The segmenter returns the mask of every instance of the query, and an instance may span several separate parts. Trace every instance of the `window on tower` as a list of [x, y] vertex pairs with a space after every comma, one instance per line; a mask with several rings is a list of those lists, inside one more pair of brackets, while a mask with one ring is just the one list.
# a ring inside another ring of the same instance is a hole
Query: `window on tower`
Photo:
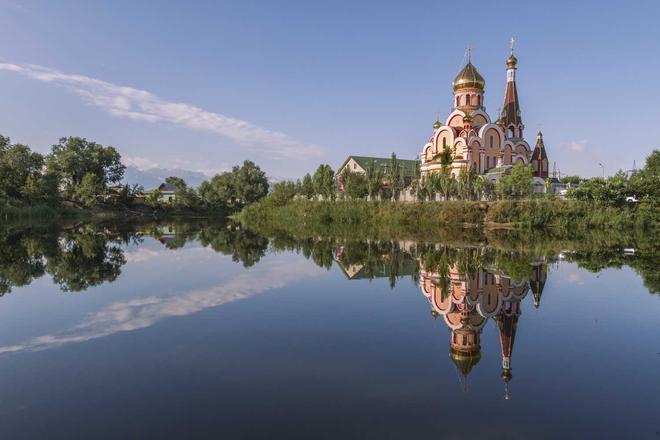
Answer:
[[460, 106], [460, 96], [456, 96], [456, 105], [457, 107]]
[[471, 95], [466, 95], [466, 105], [471, 105]]

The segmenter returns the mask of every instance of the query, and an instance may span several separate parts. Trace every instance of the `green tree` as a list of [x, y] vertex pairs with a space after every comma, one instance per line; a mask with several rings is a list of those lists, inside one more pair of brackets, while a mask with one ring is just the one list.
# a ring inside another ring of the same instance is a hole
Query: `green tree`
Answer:
[[62, 137], [57, 144], [53, 145], [51, 154], [46, 157], [46, 165], [49, 172], [57, 176], [63, 184], [66, 195], [70, 197], [74, 194], [76, 188], [80, 185], [87, 174], [94, 174], [104, 192], [108, 186], [118, 184], [123, 178], [125, 167], [121, 162], [121, 155], [111, 146], [106, 147], [83, 138], [77, 137]]
[[28, 146], [20, 144], [11, 144], [9, 138], [0, 135], [0, 199], [19, 201], [23, 201], [27, 191], [28, 180], [31, 180], [30, 185], [34, 188], [35, 180], [41, 176], [41, 171], [44, 163], [44, 159], [42, 155], [32, 151]]
[[372, 199], [373, 199], [380, 195], [381, 191], [383, 187], [383, 180], [384, 176], [382, 170], [378, 169], [375, 165], [374, 161], [367, 165], [365, 170], [365, 174], [367, 189], [367, 195]]
[[336, 196], [336, 188], [334, 178], [334, 172], [330, 166], [326, 164], [321, 164], [315, 172], [312, 179], [315, 193], [327, 200], [334, 200]]
[[512, 195], [520, 197], [527, 197], [532, 194], [533, 189], [532, 185], [533, 179], [533, 173], [531, 167], [529, 166], [518, 163], [512, 167], [511, 171], [510, 180]]
[[296, 194], [296, 186], [293, 182], [289, 181], [284, 181], [282, 182], [278, 182], [273, 185], [272, 190], [268, 197], [268, 201], [272, 203], [276, 206], [282, 206], [288, 203], [293, 200]]
[[403, 186], [403, 182], [401, 178], [401, 165], [394, 152], [391, 156], [390, 162], [386, 170], [387, 183], [391, 200], [398, 199], [399, 193]]
[[364, 199], [368, 194], [368, 188], [367, 179], [364, 174], [356, 173], [346, 170], [341, 176], [344, 188], [344, 194], [351, 199]]
[[312, 177], [308, 172], [302, 179], [300, 191], [300, 195], [308, 199], [312, 199], [315, 195], [314, 188]]
[[200, 203], [200, 199], [194, 189], [189, 187], [183, 179], [175, 176], [166, 177], [166, 183], [176, 186], [174, 201], [174, 206], [178, 208], [184, 208], [189, 209], [198, 207]]
[[74, 199], [85, 207], [90, 208], [96, 204], [98, 196], [102, 193], [103, 189], [100, 181], [96, 175], [92, 173], [87, 173], [83, 178], [80, 184], [74, 189]]
[[265, 173], [255, 164], [252, 161], [246, 160], [241, 167], [235, 167], [231, 170], [234, 177], [234, 188], [239, 207], [247, 206], [263, 198], [268, 194], [269, 184]]

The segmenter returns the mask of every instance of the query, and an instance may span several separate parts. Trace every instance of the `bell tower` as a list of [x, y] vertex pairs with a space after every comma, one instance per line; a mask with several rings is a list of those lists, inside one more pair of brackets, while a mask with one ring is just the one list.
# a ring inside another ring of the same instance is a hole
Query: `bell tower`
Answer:
[[514, 47], [515, 39], [511, 37], [510, 48], [510, 55], [507, 61], [507, 81], [505, 91], [503, 107], [498, 122], [505, 133], [507, 139], [522, 139], [523, 135], [524, 125], [522, 121], [516, 83], [516, 73], [518, 60], [514, 55]]

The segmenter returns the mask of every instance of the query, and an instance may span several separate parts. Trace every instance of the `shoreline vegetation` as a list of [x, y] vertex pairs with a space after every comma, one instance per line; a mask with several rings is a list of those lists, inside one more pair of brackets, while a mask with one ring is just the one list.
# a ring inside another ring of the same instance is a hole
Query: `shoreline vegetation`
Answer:
[[643, 204], [632, 207], [616, 207], [590, 202], [553, 199], [506, 200], [489, 202], [466, 201], [416, 202], [367, 201], [363, 200], [345, 201], [321, 201], [296, 199], [284, 204], [275, 204], [267, 198], [244, 209], [231, 217], [247, 227], [267, 234], [279, 231], [287, 232], [297, 237], [316, 236], [328, 236], [349, 237], [361, 236], [379, 239], [385, 238], [420, 239], [437, 235], [448, 228], [476, 228], [490, 230], [500, 229], [528, 231], [543, 230], [554, 236], [576, 237], [592, 230], [609, 231], [632, 236], [635, 231], [656, 237], [658, 229], [658, 207]]
[[[297, 236], [348, 236], [384, 239], [413, 238], [421, 241], [439, 234], [442, 228], [549, 230], [552, 235], [573, 237], [594, 229], [632, 235], [642, 231], [649, 237], [657, 236], [660, 214], [660, 150], [653, 150], [648, 157], [644, 168], [630, 175], [621, 171], [607, 178], [581, 179], [575, 176], [565, 176], [573, 185], [563, 199], [551, 193], [534, 193], [531, 167], [517, 165], [494, 182], [472, 170], [462, 170], [459, 176], [449, 174], [450, 154], [440, 156], [441, 171], [421, 177], [417, 168], [410, 177], [394, 153], [383, 167], [368, 166], [363, 174], [345, 170], [339, 175], [327, 164], [320, 164], [316, 171], [296, 181], [282, 181], [271, 184], [259, 166], [249, 160], [204, 182], [198, 187], [191, 187], [181, 178], [171, 176], [158, 188], [150, 191], [123, 183], [125, 167], [117, 150], [80, 137], [63, 137], [46, 156], [33, 151], [26, 145], [12, 143], [8, 137], [0, 135], [0, 221], [110, 220], [195, 218], [224, 219], [230, 216], [247, 227], [266, 232], [285, 231]], [[409, 196], [400, 201], [403, 193]]]

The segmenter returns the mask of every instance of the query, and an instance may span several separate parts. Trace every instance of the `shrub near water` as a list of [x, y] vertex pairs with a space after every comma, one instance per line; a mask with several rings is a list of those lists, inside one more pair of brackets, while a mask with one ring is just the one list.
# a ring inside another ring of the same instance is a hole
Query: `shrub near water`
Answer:
[[592, 202], [547, 199], [507, 200], [488, 203], [469, 201], [418, 202], [320, 201], [295, 199], [285, 203], [278, 197], [277, 204], [274, 198], [268, 197], [263, 201], [244, 209], [236, 218], [250, 227], [315, 232], [321, 235], [330, 232], [353, 229], [370, 232], [387, 230], [402, 235], [415, 235], [438, 227], [488, 224], [540, 228], [580, 229], [595, 228], [657, 228], [657, 208], [644, 205], [637, 207], [614, 207]]

